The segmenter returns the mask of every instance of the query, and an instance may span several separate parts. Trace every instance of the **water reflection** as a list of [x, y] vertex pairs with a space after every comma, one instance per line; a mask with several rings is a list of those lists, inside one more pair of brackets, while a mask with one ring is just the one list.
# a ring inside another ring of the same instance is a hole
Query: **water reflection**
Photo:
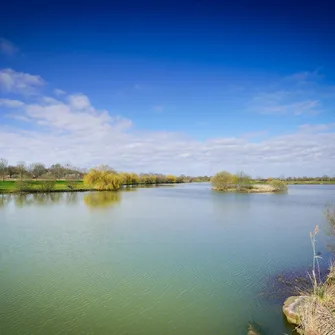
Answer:
[[127, 187], [123, 187], [122, 190], [124, 192], [133, 192], [137, 191], [138, 187], [136, 186], [125, 186]]
[[84, 202], [88, 207], [93, 208], [108, 208], [120, 202], [121, 200], [121, 192], [105, 191], [101, 191], [103, 192], [93, 192], [85, 194], [84, 198]]
[[3, 207], [9, 203], [11, 198], [9, 194], [0, 194], [0, 207]]
[[44, 193], [22, 194], [0, 194], [0, 207], [4, 207], [12, 202], [18, 207], [22, 207], [26, 206], [35, 205], [41, 206], [53, 204], [58, 204], [62, 202], [70, 205], [78, 203], [78, 193], [74, 192], [60, 193], [62, 192], [56, 192], [54, 193]]

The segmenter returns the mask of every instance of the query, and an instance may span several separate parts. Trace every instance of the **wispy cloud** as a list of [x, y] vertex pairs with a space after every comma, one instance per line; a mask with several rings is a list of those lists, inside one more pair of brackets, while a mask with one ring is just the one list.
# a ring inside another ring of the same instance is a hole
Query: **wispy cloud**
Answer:
[[335, 129], [335, 121], [334, 123], [324, 124], [304, 124], [299, 127], [300, 130], [304, 132], [324, 132], [328, 131], [333, 130]]
[[295, 116], [306, 115], [315, 116], [327, 109], [325, 105], [326, 99], [331, 98], [332, 86], [323, 81], [324, 77], [317, 71], [312, 72], [306, 72], [296, 73], [279, 80], [277, 82], [273, 83], [263, 90], [258, 91], [252, 98], [250, 102], [250, 109], [257, 113], [271, 115], [291, 115]]
[[67, 93], [63, 90], [59, 89], [54, 89], [53, 91], [54, 95], [59, 96], [65, 95]]
[[0, 53], [1, 53], [8, 56], [12, 56], [13, 55], [19, 51], [18, 47], [13, 43], [8, 40], [4, 39], [5, 38], [0, 38]]
[[0, 99], [0, 106], [1, 106], [9, 108], [16, 108], [23, 107], [25, 105], [22, 101], [9, 99]]
[[12, 93], [28, 95], [36, 93], [37, 88], [41, 87], [41, 86], [45, 85], [45, 81], [39, 76], [21, 72], [17, 72], [11, 69], [7, 68], [8, 69], [0, 69], [0, 91], [7, 93]]

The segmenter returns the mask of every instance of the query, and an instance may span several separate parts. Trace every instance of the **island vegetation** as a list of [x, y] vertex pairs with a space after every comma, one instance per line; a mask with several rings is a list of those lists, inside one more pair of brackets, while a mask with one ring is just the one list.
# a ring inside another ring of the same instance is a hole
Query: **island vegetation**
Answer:
[[288, 188], [286, 183], [280, 180], [274, 179], [266, 183], [259, 184], [254, 180], [247, 174], [243, 172], [239, 172], [236, 174], [232, 174], [226, 171], [222, 171], [214, 175], [211, 179], [212, 189], [216, 191], [231, 192], [256, 193], [277, 192], [285, 192]]

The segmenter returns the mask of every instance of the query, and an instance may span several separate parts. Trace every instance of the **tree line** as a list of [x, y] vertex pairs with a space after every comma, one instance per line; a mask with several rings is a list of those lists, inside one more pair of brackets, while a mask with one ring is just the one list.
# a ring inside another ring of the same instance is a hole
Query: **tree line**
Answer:
[[177, 176], [170, 174], [166, 175], [157, 173], [140, 173], [140, 174], [125, 172], [118, 172], [106, 165], [102, 165], [94, 169], [87, 171], [87, 169], [81, 169], [70, 165], [54, 164], [48, 167], [42, 163], [35, 163], [28, 165], [23, 161], [19, 162], [15, 165], [9, 165], [7, 160], [3, 158], [0, 158], [0, 178], [3, 180], [24, 180], [28, 179], [39, 180], [83, 180], [84, 178], [91, 170], [103, 172], [109, 175], [117, 176], [122, 185], [153, 184], [172, 183], [201, 182], [210, 181], [210, 176], [199, 176], [195, 177], [183, 175]]

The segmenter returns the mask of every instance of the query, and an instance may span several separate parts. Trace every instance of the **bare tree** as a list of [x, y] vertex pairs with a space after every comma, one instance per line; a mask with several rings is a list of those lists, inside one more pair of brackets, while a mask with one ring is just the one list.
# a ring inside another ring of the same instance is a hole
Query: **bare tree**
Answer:
[[7, 173], [8, 163], [8, 161], [6, 159], [2, 158], [0, 158], [0, 176], [2, 176], [2, 180], [4, 181]]
[[58, 164], [54, 164], [49, 168], [49, 172], [56, 178], [54, 179], [59, 179], [64, 178], [66, 171], [64, 167], [60, 164], [56, 163]]
[[36, 180], [40, 177], [45, 173], [47, 172], [47, 169], [46, 169], [44, 164], [40, 163], [34, 163], [30, 165], [29, 169], [31, 173]]
[[18, 162], [16, 167], [17, 167], [18, 174], [20, 175], [20, 180], [24, 179], [23, 178], [23, 176], [26, 171], [25, 162], [21, 161]]

